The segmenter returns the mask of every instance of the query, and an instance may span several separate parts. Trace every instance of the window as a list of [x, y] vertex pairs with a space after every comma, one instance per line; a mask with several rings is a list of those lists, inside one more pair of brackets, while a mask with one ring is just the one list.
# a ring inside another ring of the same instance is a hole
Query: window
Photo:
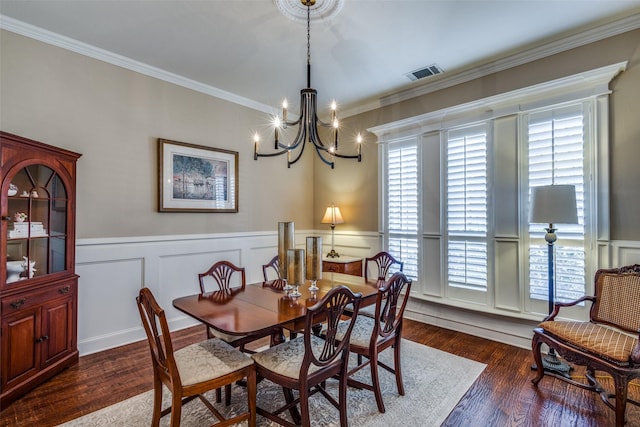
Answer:
[[487, 134], [485, 125], [449, 131], [447, 141], [446, 193], [447, 229], [447, 270], [449, 286], [459, 287], [482, 291], [487, 291], [487, 214]]
[[[626, 64], [619, 63], [533, 86], [383, 125], [370, 129], [380, 140], [381, 217], [384, 222], [383, 241], [389, 251], [402, 260], [414, 279], [412, 294], [415, 298], [459, 308], [530, 319], [547, 313], [548, 271], [547, 247], [544, 237], [546, 224], [528, 224], [530, 191], [533, 187], [552, 184], [570, 184], [576, 187], [579, 225], [558, 224], [555, 257], [556, 301], [574, 300], [593, 291], [587, 278], [592, 277], [598, 266], [608, 264], [609, 229], [608, 188], [608, 84]], [[564, 310], [569, 318], [584, 319], [587, 307], [583, 305]]]
[[415, 280], [418, 276], [418, 171], [418, 145], [414, 142], [391, 143], [388, 148], [386, 173], [387, 179], [386, 186], [387, 192], [386, 196], [388, 209], [386, 218], [388, 231], [386, 241], [388, 250], [391, 254], [404, 262], [404, 273], [409, 277]]
[[[585, 295], [585, 272], [586, 262], [584, 222], [585, 213], [584, 204], [584, 180], [585, 172], [584, 163], [585, 130], [588, 117], [584, 112], [584, 104], [576, 104], [571, 106], [544, 110], [527, 115], [528, 141], [528, 157], [529, 171], [528, 176], [529, 196], [532, 187], [555, 184], [569, 184], [575, 186], [578, 211], [578, 225], [558, 225], [556, 234], [558, 238], [555, 244], [555, 301], [571, 301]], [[544, 229], [549, 224], [529, 224], [529, 293], [531, 299], [548, 300], [548, 248], [544, 238]]]

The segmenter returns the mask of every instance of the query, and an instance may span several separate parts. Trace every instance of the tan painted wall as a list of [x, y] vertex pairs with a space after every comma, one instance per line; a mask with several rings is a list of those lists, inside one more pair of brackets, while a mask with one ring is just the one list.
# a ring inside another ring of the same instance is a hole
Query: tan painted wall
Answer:
[[[276, 230], [278, 221], [296, 221], [296, 229], [307, 229], [313, 226], [313, 159], [308, 154], [294, 167], [287, 169], [284, 157], [253, 160], [252, 130], [264, 122], [264, 114], [253, 110], [2, 30], [0, 34], [0, 129], [81, 153], [78, 167], [77, 234], [79, 238], [158, 235]], [[239, 213], [157, 213], [157, 163], [156, 140], [162, 138], [239, 151]]]
[[[374, 135], [366, 134], [362, 163], [338, 159], [333, 171], [307, 152], [299, 163], [287, 170], [283, 158], [252, 160], [251, 131], [264, 122], [264, 114], [249, 109], [5, 31], [0, 31], [0, 129], [82, 153], [78, 166], [78, 238], [275, 230], [277, 221], [295, 220], [297, 228], [326, 228], [320, 221], [324, 209], [332, 202], [340, 206], [346, 221], [341, 230], [378, 231], [378, 180], [377, 147]], [[423, 96], [348, 118], [341, 124], [352, 132], [554, 79], [617, 62], [629, 61], [627, 70], [612, 83], [611, 110], [611, 239], [640, 240], [637, 212], [640, 207], [640, 169], [637, 164], [640, 155], [640, 29]], [[156, 138], [164, 138], [238, 151], [240, 160], [240, 212], [236, 214], [157, 213], [157, 177]], [[349, 152], [352, 137], [345, 132], [341, 141], [344, 152]]]
[[[594, 43], [433, 93], [388, 106], [350, 118], [348, 126], [355, 129], [364, 129], [460, 104], [582, 72], [618, 62], [628, 61], [627, 70], [612, 82], [610, 151], [611, 163], [611, 240], [640, 240], [640, 222], [637, 214], [640, 210], [640, 114], [640, 29]], [[338, 164], [335, 171], [315, 167], [315, 218], [316, 228], [321, 226], [317, 207], [325, 205], [334, 200], [342, 206], [346, 206], [344, 229], [365, 230], [378, 230], [377, 152], [375, 135], [367, 134], [367, 144], [364, 150], [362, 167]]]

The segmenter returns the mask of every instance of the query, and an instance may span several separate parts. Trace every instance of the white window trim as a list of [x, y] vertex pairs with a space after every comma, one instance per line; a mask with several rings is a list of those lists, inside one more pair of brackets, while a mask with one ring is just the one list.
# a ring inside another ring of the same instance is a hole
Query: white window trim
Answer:
[[[577, 102], [592, 99], [595, 110], [592, 126], [593, 137], [598, 141], [593, 147], [598, 155], [591, 155], [589, 161], [593, 162], [594, 175], [588, 185], [596, 185], [600, 188], [608, 188], [608, 96], [611, 92], [608, 85], [615, 76], [626, 69], [627, 62], [622, 62], [483, 99], [435, 111], [367, 129], [377, 136], [379, 145], [380, 195], [384, 195], [385, 165], [385, 145], [393, 141], [416, 137], [420, 146], [420, 137], [431, 132], [437, 132], [464, 124], [516, 115], [521, 112], [568, 102]], [[426, 290], [424, 265], [420, 265], [418, 269], [420, 276], [414, 285], [416, 292], [412, 292], [413, 297], [460, 307], [523, 318], [539, 320], [539, 314], [526, 312], [524, 297], [527, 290], [524, 284], [528, 282], [523, 268], [519, 268], [515, 280], [519, 287], [520, 300], [515, 304], [520, 308], [510, 307], [506, 309], [496, 306], [490, 294], [488, 304], [484, 306], [447, 298], [444, 292], [438, 295]], [[591, 242], [598, 247], [586, 247], [592, 254], [586, 273], [587, 294], [593, 291], [589, 278], [595, 273], [595, 265], [608, 265], [609, 259], [608, 192], [597, 192], [598, 201], [592, 205], [597, 207], [597, 212], [591, 212], [596, 242]], [[385, 235], [386, 201], [384, 197], [379, 197], [380, 234], [384, 242]], [[441, 291], [445, 290], [446, 275], [442, 270], [436, 273], [440, 279]], [[520, 242], [524, 240], [523, 215], [520, 213]]]

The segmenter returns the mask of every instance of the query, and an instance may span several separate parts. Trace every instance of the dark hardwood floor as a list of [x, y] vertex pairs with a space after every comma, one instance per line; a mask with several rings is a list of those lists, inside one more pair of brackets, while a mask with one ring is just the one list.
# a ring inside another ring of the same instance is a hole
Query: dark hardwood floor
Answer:
[[[537, 389], [531, 383], [534, 373], [530, 369], [532, 358], [531, 351], [408, 320], [404, 330], [404, 338], [487, 364], [487, 368], [462, 399], [443, 425], [448, 426], [589, 426], [598, 427], [614, 425], [613, 411], [607, 408], [596, 395], [567, 385], [559, 380], [544, 378]], [[145, 341], [82, 357], [77, 365], [68, 369], [2, 410], [0, 416], [0, 426], [54, 426], [146, 391], [152, 389], [152, 372], [147, 343]], [[206, 338], [204, 325], [173, 333], [175, 349]], [[627, 427], [640, 426], [640, 407], [627, 405]], [[640, 395], [640, 382], [631, 385], [631, 392], [637, 400]]]

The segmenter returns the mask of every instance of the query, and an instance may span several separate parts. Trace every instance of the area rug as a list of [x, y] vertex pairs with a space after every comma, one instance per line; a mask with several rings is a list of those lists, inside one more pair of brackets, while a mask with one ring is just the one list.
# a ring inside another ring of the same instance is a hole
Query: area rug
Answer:
[[[441, 424], [481, 373], [486, 365], [403, 339], [402, 346], [402, 362], [405, 396], [398, 396], [394, 375], [380, 369], [383, 397], [386, 411], [383, 415], [378, 412], [373, 392], [348, 388], [348, 417], [350, 426], [385, 427], [404, 425], [440, 426]], [[153, 392], [149, 391], [111, 406], [63, 424], [64, 427], [92, 427], [96, 426], [125, 427], [149, 426], [151, 420]], [[339, 426], [338, 411], [320, 395], [311, 396], [312, 426]], [[201, 402], [197, 399], [183, 406], [181, 426], [190, 427], [210, 426], [215, 420]], [[271, 409], [283, 400], [282, 389], [266, 380], [258, 384], [258, 406]], [[246, 389], [234, 385], [231, 406], [217, 405], [221, 412], [226, 415], [243, 411], [246, 407]], [[277, 425], [258, 415], [257, 426], [268, 427]], [[392, 362], [392, 349], [381, 353], [380, 358], [388, 364]], [[332, 395], [337, 396], [337, 381], [329, 381], [326, 386]], [[371, 378], [367, 368], [357, 373], [363, 379]], [[170, 414], [161, 419], [161, 426], [169, 426]], [[165, 390], [163, 408], [169, 404], [170, 393]]]

